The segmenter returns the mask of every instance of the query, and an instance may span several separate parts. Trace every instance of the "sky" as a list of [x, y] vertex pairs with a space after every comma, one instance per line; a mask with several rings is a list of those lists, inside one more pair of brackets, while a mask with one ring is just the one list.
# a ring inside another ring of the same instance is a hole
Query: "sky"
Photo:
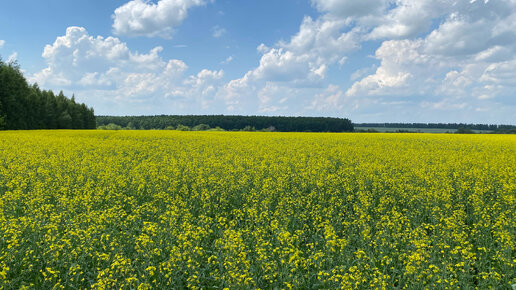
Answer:
[[471, 123], [516, 124], [516, 0], [247, 0], [243, 1], [229, 0], [18, 0], [3, 2], [0, 11], [0, 55], [4, 61], [16, 60], [30, 83], [36, 83], [42, 88], [64, 93], [94, 108], [96, 115], [215, 114], [247, 115], [322, 116], [348, 118], [355, 122], [456, 122]]

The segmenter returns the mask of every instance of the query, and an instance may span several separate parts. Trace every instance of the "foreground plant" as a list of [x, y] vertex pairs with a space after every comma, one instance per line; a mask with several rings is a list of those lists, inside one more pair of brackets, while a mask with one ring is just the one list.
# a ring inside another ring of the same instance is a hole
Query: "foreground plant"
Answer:
[[41, 131], [41, 132], [0, 132], [0, 286], [4, 288], [171, 288], [467, 288], [507, 288], [516, 283], [516, 218], [516, 140], [515, 136], [481, 135], [470, 136], [413, 134], [322, 134], [152, 131]]

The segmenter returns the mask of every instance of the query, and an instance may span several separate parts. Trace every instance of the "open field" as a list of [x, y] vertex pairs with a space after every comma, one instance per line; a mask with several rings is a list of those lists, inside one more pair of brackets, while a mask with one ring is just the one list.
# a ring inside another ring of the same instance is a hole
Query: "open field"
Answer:
[[0, 287], [9, 289], [27, 286], [37, 288], [195, 288], [383, 288], [510, 288], [516, 281], [516, 135], [351, 134], [143, 131], [0, 131]]

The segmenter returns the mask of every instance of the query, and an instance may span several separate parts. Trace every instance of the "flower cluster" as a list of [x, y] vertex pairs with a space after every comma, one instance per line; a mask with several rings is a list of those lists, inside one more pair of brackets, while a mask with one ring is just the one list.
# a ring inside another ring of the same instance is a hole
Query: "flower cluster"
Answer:
[[0, 132], [0, 288], [142, 288], [262, 288], [363, 288], [438, 288], [507, 288], [516, 283], [516, 137], [495, 135], [369, 134], [342, 134], [150, 131], [38, 131], [34, 132]]

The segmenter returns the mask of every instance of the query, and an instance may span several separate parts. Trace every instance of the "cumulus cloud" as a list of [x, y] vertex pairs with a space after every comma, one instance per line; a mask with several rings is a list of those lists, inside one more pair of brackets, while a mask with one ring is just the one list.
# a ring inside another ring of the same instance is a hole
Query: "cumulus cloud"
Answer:
[[320, 11], [330, 16], [330, 17], [342, 19], [364, 17], [372, 15], [380, 15], [385, 8], [389, 1], [383, 0], [365, 0], [361, 1], [345, 0], [312, 0], [313, 5]]
[[[470, 118], [473, 111], [480, 116], [486, 117], [486, 109], [498, 106], [514, 106], [514, 102], [508, 97], [515, 87], [516, 65], [516, 2], [507, 0], [496, 1], [444, 0], [312, 0], [312, 4], [321, 13], [318, 18], [304, 17], [297, 33], [286, 41], [280, 41], [274, 44], [262, 44], [257, 49], [261, 56], [259, 63], [240, 78], [229, 81], [218, 93], [219, 97], [225, 100], [228, 108], [237, 110], [250, 104], [263, 112], [291, 112], [301, 104], [306, 112], [318, 112], [337, 115], [345, 111], [378, 120], [382, 118], [406, 118], [438, 120], [439, 112], [455, 111], [460, 118]], [[377, 45], [373, 56], [379, 63], [354, 70], [340, 82], [334, 78], [329, 83], [328, 76], [336, 66], [347, 71], [349, 55], [362, 47], [365, 43], [369, 47]], [[351, 85], [342, 85], [351, 78]]]
[[201, 0], [160, 0], [156, 3], [142, 0], [133, 0], [115, 9], [113, 17], [113, 30], [116, 35], [138, 36], [171, 38], [174, 28], [180, 25], [188, 15], [188, 10], [194, 7], [205, 5], [207, 1]]
[[[516, 12], [516, 3], [509, 1], [458, 1], [446, 10], [437, 4], [431, 17], [443, 17], [442, 22], [422, 37], [409, 37], [416, 34], [401, 35], [407, 39], [384, 40], [374, 55], [381, 63], [375, 72], [359, 79], [346, 91], [346, 95], [356, 97], [371, 96], [391, 98], [406, 97], [418, 104], [422, 110], [465, 112], [469, 110], [473, 112], [486, 112], [474, 108], [490, 106], [514, 106], [514, 102], [508, 97], [515, 86], [516, 67], [514, 65], [516, 30], [513, 29]], [[399, 38], [399, 35], [381, 35], [388, 38]], [[366, 38], [371, 36], [380, 25], [372, 29]], [[418, 5], [423, 5], [425, 1], [420, 1]]]
[[3, 46], [5, 45], [5, 40], [0, 40], [0, 49], [4, 47]]
[[349, 96], [374, 95], [400, 94], [407, 85], [408, 80], [413, 79], [415, 71], [424, 71], [428, 64], [432, 61], [419, 53], [422, 41], [396, 40], [390, 40], [382, 43], [381, 47], [376, 52], [376, 58], [381, 60], [381, 65], [377, 69], [375, 73], [367, 76], [356, 82], [350, 87], [346, 93]]
[[305, 17], [300, 26], [299, 32], [291, 38], [290, 42], [286, 43], [280, 41], [279, 46], [300, 55], [305, 54], [309, 55], [312, 62], [319, 64], [332, 64], [341, 59], [343, 55], [352, 51], [359, 47], [359, 41], [358, 37], [360, 30], [359, 28], [344, 31], [347, 22], [339, 20], [332, 20], [320, 19], [314, 20], [310, 17]]
[[[121, 42], [118, 38], [110, 37], [105, 38], [101, 36], [94, 37], [89, 35], [85, 28], [79, 27], [68, 27], [65, 35], [58, 37], [52, 45], [46, 45], [42, 55], [49, 66], [34, 76], [37, 81], [43, 84], [47, 83], [51, 85], [67, 83], [75, 83], [84, 78], [87, 73], [88, 84], [92, 86], [94, 79], [105, 78], [111, 75], [115, 76], [117, 71], [129, 73], [136, 72], [147, 72], [155, 70], [166, 65], [158, 54], [162, 49], [160, 46], [153, 49], [147, 54], [140, 54], [135, 52], [131, 52], [125, 43]], [[96, 85], [101, 85], [101, 82], [95, 82]], [[56, 78], [61, 80], [56, 83]], [[92, 74], [96, 73], [95, 78]]]
[[491, 27], [486, 25], [485, 21], [480, 21], [472, 22], [456, 17], [451, 17], [437, 29], [431, 32], [426, 39], [426, 51], [431, 54], [451, 55], [462, 56], [477, 53], [490, 46], [490, 41]]
[[[294, 96], [299, 96], [303, 93], [301, 89], [292, 87], [279, 83], [267, 82], [264, 87], [259, 90], [257, 94], [258, 98], [258, 112], [264, 114], [273, 114], [276, 112], [280, 112], [285, 111], [289, 109], [295, 111], [300, 109], [295, 106], [289, 105], [290, 99]], [[284, 96], [280, 98], [277, 96]]]
[[451, 15], [468, 15], [474, 18], [484, 17], [488, 14], [484, 10], [494, 10], [496, 14], [503, 12], [505, 4], [499, 2], [509, 2], [507, 1], [477, 1], [459, 0], [451, 2], [446, 0], [370, 0], [361, 1], [342, 0], [312, 0], [313, 5], [320, 11], [325, 13], [324, 18], [341, 19], [345, 20], [349, 23], [354, 23], [367, 31], [364, 36], [365, 40], [378, 39], [393, 39], [412, 38], [431, 31], [433, 22], [439, 19], [447, 17]]
[[[116, 37], [90, 36], [84, 28], [71, 27], [51, 45], [46, 46], [42, 55], [49, 66], [32, 76], [41, 84], [94, 90], [95, 95], [117, 104], [135, 102], [161, 108], [173, 106], [182, 112], [194, 107], [208, 109], [218, 112], [278, 114], [313, 114], [357, 117], [365, 121], [434, 121], [453, 112], [465, 120], [475, 114], [488, 122], [504, 118], [488, 112], [497, 111], [514, 118], [515, 104], [512, 94], [516, 84], [516, 2], [509, 0], [489, 1], [449, 0], [312, 0], [312, 4], [319, 13], [316, 17], [305, 17], [300, 21], [299, 30], [288, 38], [272, 43], [261, 44], [257, 49], [259, 60], [257, 64], [239, 77], [225, 82], [223, 70], [203, 70], [187, 75], [188, 66], [180, 60], [161, 58], [163, 48], [159, 46], [144, 53], [135, 52]], [[209, 0], [163, 0], [155, 1], [133, 0], [115, 10], [113, 29], [116, 34], [132, 36], [171, 37], [175, 28], [183, 22], [191, 8], [208, 4]], [[369, 61], [361, 68], [354, 59], [357, 55], [365, 58], [368, 52], [376, 62]], [[211, 31], [213, 38], [222, 37], [226, 31], [222, 27], [214, 26]], [[338, 70], [346, 73], [339, 76], [330, 75]], [[230, 55], [221, 65], [233, 61]]]
[[338, 111], [342, 109], [345, 104], [345, 100], [346, 96], [338, 86], [334, 85], [329, 85], [324, 91], [316, 95], [314, 99], [308, 109], [315, 110], [319, 112], [327, 112], [336, 110]]
[[[346, 25], [345, 21], [329, 19], [318, 19], [314, 20], [310, 17], [305, 17], [300, 26], [299, 32], [292, 36], [288, 42], [280, 41], [271, 48], [262, 43], [257, 49], [261, 56], [258, 66], [246, 73], [243, 77], [233, 80], [226, 84], [220, 93], [224, 98], [230, 108], [234, 109], [241, 99], [256, 98], [263, 112], [271, 112], [286, 108], [290, 105], [296, 105], [300, 102], [294, 98], [287, 98], [291, 104], [286, 104], [285, 95], [295, 95], [299, 98], [306, 97], [306, 93], [299, 94], [298, 88], [308, 89], [322, 86], [322, 82], [326, 79], [328, 67], [339, 62], [343, 64], [345, 60], [345, 54], [355, 50], [359, 47], [358, 42], [358, 29], [343, 31]], [[281, 105], [268, 106], [276, 97], [283, 101]]]
[[174, 104], [182, 108], [201, 103], [207, 103], [215, 94], [215, 90], [223, 75], [223, 70], [217, 71], [203, 70], [196, 75], [190, 76], [186, 74], [188, 67], [183, 61], [175, 59], [165, 60], [159, 55], [163, 48], [158, 46], [145, 53], [140, 53], [130, 50], [125, 43], [114, 37], [91, 36], [83, 27], [69, 27], [64, 36], [58, 37], [54, 43], [45, 47], [43, 56], [48, 66], [35, 74], [29, 79], [33, 82], [37, 82], [44, 87], [66, 89], [78, 92], [77, 96], [91, 94], [90, 98], [94, 98], [93, 103], [104, 104], [99, 107], [104, 107], [108, 104], [120, 108], [125, 104], [134, 103], [146, 103], [155, 107], [148, 110], [171, 108]]

